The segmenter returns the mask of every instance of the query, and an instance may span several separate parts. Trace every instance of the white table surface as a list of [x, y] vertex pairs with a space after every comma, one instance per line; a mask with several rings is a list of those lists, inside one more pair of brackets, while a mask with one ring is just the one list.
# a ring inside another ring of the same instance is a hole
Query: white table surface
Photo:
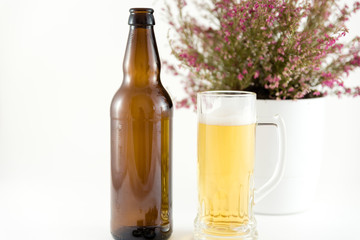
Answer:
[[[45, 239], [84, 240], [112, 239], [109, 233], [109, 200], [107, 184], [103, 185], [101, 181], [97, 182], [95, 174], [91, 176], [83, 177], [74, 182], [69, 179], [67, 174], [63, 175], [64, 180], [57, 179], [61, 174], [48, 175], [39, 173], [28, 180], [29, 173], [23, 173], [21, 179], [9, 181], [4, 186], [4, 181], [0, 186], [0, 239], [16, 239], [41, 240]], [[359, 205], [360, 201], [358, 183], [350, 183], [351, 179], [342, 179], [344, 186], [334, 184], [334, 180], [328, 180], [324, 175], [317, 197], [312, 208], [305, 212], [293, 215], [277, 216], [256, 215], [260, 239], [266, 240], [324, 239], [330, 240], [341, 239], [359, 239], [360, 233], [360, 209]], [[184, 205], [175, 198], [174, 203], [174, 231], [172, 239], [183, 240], [192, 239], [192, 224], [195, 212], [184, 210]], [[337, 177], [329, 173], [327, 177]], [[344, 171], [341, 167], [338, 171]]]

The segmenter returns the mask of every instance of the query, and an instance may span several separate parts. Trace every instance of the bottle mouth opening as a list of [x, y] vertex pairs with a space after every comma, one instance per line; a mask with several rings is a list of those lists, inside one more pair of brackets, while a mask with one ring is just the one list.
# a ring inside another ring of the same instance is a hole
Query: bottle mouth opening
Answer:
[[141, 27], [146, 26], [151, 26], [155, 25], [155, 22], [153, 14], [154, 10], [151, 8], [132, 8], [129, 10], [130, 14], [128, 24], [132, 26], [137, 26]]
[[155, 11], [151, 8], [132, 8], [128, 11], [132, 14], [134, 13], [147, 14], [151, 14]]

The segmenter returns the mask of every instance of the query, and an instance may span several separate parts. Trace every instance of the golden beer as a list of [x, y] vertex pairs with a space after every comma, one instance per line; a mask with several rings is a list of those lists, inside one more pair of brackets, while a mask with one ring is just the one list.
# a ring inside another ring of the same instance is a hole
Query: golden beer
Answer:
[[255, 152], [255, 123], [244, 125], [212, 125], [203, 123], [199, 123], [198, 128], [198, 158], [199, 210], [198, 221], [203, 225], [205, 225], [206, 233], [212, 235], [217, 235], [218, 228], [224, 228], [228, 229], [228, 234], [231, 236], [233, 228], [236, 235], [236, 228], [246, 225], [251, 219], [253, 200], [253, 175]]

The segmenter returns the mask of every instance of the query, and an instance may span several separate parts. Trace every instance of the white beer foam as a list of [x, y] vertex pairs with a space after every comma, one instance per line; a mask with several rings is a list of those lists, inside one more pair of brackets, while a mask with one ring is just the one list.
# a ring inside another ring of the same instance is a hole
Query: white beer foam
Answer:
[[250, 99], [247, 101], [243, 99], [239, 104], [239, 100], [235, 98], [233, 99], [225, 99], [226, 102], [218, 103], [219, 106], [216, 106], [216, 103], [209, 103], [215, 105], [207, 109], [203, 110], [203, 112], [198, 111], [198, 118], [200, 123], [212, 125], [228, 125], [232, 126], [237, 125], [247, 125], [251, 124], [256, 123], [256, 114], [255, 101]]

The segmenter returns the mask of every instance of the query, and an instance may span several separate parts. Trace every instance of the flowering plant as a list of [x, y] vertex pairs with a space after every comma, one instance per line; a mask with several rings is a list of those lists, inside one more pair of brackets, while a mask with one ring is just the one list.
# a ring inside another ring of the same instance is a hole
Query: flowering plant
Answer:
[[[245, 90], [257, 92], [258, 98], [265, 99], [297, 99], [321, 96], [329, 94], [360, 96], [360, 86], [350, 87], [344, 85], [343, 78], [351, 71], [360, 66], [360, 36], [346, 43], [340, 42], [347, 32], [346, 23], [351, 15], [360, 9], [360, 3], [356, 1], [352, 7], [345, 6], [340, 7], [336, 0], [219, 0], [199, 1], [193, 0], [192, 4], [196, 7], [196, 17], [190, 15], [188, 5], [185, 0], [176, 0], [176, 8], [167, 5], [166, 11], [169, 22], [174, 33], [169, 37], [173, 55], [181, 62], [181, 66], [188, 70], [184, 84], [188, 97], [180, 101], [178, 105], [187, 107], [196, 102], [195, 96], [198, 91], [211, 90]], [[166, 63], [176, 76], [180, 72], [176, 71], [177, 66]]]

